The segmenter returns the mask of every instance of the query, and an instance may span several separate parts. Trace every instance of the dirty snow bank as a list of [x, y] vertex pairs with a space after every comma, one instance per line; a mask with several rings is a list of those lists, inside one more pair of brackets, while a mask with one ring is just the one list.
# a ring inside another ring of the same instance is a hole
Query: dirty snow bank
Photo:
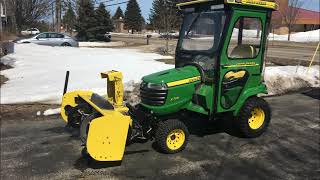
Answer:
[[320, 87], [320, 83], [319, 72], [320, 67], [318, 66], [312, 66], [308, 71], [308, 67], [298, 66], [274, 66], [272, 67], [266, 67], [265, 78], [265, 82], [268, 89], [268, 94], [271, 95], [283, 94], [287, 92], [298, 90], [303, 88], [312, 87]]
[[56, 47], [43, 46], [32, 44], [15, 44], [15, 53], [1, 58], [1, 62], [14, 66], [14, 68], [2, 71], [0, 73], [10, 79], [1, 88], [1, 104], [26, 103], [38, 102], [43, 103], [60, 103], [64, 85], [65, 73], [68, 69], [70, 73], [69, 85], [68, 90], [70, 91], [80, 89], [91, 90], [101, 94], [106, 94], [106, 80], [100, 78], [100, 72], [111, 70], [117, 70], [123, 72], [124, 80], [125, 84], [130, 81], [139, 82], [142, 76], [155, 72], [174, 67], [154, 60], [157, 59], [167, 59], [168, 57], [153, 53], [143, 53], [136, 50], [128, 49], [84, 48]]

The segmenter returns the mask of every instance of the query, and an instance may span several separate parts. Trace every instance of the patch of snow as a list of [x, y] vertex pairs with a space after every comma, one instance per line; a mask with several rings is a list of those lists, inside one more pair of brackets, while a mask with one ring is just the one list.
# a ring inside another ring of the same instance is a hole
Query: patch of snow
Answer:
[[41, 111], [37, 111], [36, 115], [39, 116], [41, 115]]
[[320, 80], [319, 76], [320, 76], [319, 71], [320, 67], [318, 66], [314, 66], [310, 67], [310, 70], [308, 67], [298, 66], [274, 66], [270, 67], [266, 67], [265, 76], [265, 82], [268, 90], [268, 94], [271, 95], [282, 94], [291, 91], [297, 90], [302, 88], [311, 87], [320, 87]]
[[43, 114], [45, 116], [53, 115], [58, 114], [61, 112], [61, 108], [57, 108], [55, 109], [49, 109], [44, 111]]
[[[291, 34], [291, 38], [290, 41], [297, 42], [319, 42], [320, 40], [320, 29], [311, 31], [304, 32], [300, 32]], [[283, 35], [279, 35], [270, 33], [268, 39], [269, 37], [269, 40], [283, 41], [287, 41], [288, 37], [288, 35], [287, 34]]]
[[79, 47], [121, 47], [125, 46], [125, 43], [120, 41], [115, 41], [117, 42], [79, 42]]
[[30, 103], [34, 102], [59, 104], [61, 100], [65, 78], [65, 72], [69, 69], [70, 73], [68, 91], [79, 90], [90, 90], [103, 95], [106, 94], [106, 80], [100, 78], [100, 72], [112, 70], [117, 70], [123, 72], [124, 84], [130, 81], [139, 82], [143, 76], [174, 67], [173, 65], [168, 65], [154, 60], [159, 59], [165, 59], [170, 58], [153, 53], [142, 53], [137, 50], [129, 49], [95, 48], [88, 48], [56, 47], [44, 46], [33, 44], [15, 44], [15, 53], [2, 57], [1, 62], [5, 62], [9, 61], [13, 64], [14, 68], [1, 71], [1, 74], [10, 79], [5, 84], [1, 86], [1, 104], [26, 103]]

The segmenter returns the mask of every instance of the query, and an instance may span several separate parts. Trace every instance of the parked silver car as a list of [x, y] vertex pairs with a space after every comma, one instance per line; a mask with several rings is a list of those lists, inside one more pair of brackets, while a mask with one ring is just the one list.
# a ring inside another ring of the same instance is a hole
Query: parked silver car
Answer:
[[79, 45], [79, 44], [76, 40], [69, 36], [61, 33], [49, 32], [44, 32], [46, 33], [41, 33], [31, 38], [19, 40], [17, 43], [33, 43], [41, 45], [58, 46], [67, 46], [78, 47]]

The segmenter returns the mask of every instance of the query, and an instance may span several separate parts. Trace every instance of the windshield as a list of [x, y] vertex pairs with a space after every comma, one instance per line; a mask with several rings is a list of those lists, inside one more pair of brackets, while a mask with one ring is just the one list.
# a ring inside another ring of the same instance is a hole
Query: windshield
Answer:
[[184, 18], [184, 22], [182, 28], [180, 40], [180, 49], [188, 51], [203, 51], [212, 50], [214, 51], [218, 49], [220, 41], [226, 18], [224, 10], [217, 10], [219, 11], [202, 12], [198, 12], [186, 14]]

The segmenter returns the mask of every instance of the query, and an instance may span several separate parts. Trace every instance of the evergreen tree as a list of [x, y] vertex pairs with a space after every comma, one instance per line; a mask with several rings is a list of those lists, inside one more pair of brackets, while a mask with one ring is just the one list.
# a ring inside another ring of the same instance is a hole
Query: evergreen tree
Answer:
[[104, 3], [100, 3], [99, 7], [95, 10], [95, 20], [96, 18], [95, 33], [97, 35], [103, 35], [107, 32], [110, 32], [114, 30], [113, 24], [111, 20], [111, 16], [109, 11], [107, 11], [105, 6]]
[[112, 19], [114, 20], [118, 20], [120, 17], [123, 18], [124, 18], [124, 15], [122, 9], [119, 7], [118, 7], [115, 14], [114, 15]]
[[76, 21], [76, 16], [73, 10], [71, 3], [69, 3], [67, 9], [67, 10], [64, 16], [63, 17], [63, 23], [65, 27], [67, 32], [71, 33], [73, 28], [75, 27]]
[[78, 0], [78, 24], [76, 25], [76, 29], [78, 33], [77, 35], [78, 39], [86, 41], [95, 38], [95, 32], [94, 34], [96, 22], [94, 7], [92, 1], [93, 0]]
[[141, 15], [141, 11], [139, 5], [136, 0], [129, 0], [125, 13], [125, 20], [124, 18], [125, 27], [131, 30], [133, 34], [134, 31], [141, 31], [142, 29], [144, 19], [143, 18]]

